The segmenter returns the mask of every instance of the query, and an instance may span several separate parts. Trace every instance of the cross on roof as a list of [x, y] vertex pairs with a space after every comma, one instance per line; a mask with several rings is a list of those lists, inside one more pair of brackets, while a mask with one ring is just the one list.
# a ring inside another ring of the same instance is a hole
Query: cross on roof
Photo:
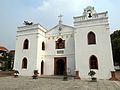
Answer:
[[62, 19], [63, 15], [60, 14], [58, 17], [60, 18], [59, 23], [60, 25], [62, 23]]
[[[59, 23], [59, 29], [57, 30], [61, 31], [62, 29], [62, 19], [63, 15], [60, 14], [58, 17], [60, 18]], [[59, 33], [60, 33], [60, 32], [59, 31]]]
[[59, 14], [61, 15], [57, 16], [61, 19], [58, 21], [62, 21], [61, 20], [63, 16], [64, 15]]

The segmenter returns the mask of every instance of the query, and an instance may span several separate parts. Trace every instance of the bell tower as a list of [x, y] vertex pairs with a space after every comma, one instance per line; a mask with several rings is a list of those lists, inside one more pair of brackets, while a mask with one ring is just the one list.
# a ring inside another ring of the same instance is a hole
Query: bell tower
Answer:
[[94, 8], [95, 7], [88, 6], [88, 7], [84, 9], [83, 16], [86, 16], [86, 18], [91, 19], [94, 13], [95, 15], [96, 11]]
[[31, 76], [33, 75], [33, 71], [37, 69], [40, 74], [41, 69], [40, 66], [42, 60], [44, 61], [45, 45], [44, 46], [45, 42], [45, 35], [46, 29], [45, 29], [39, 24], [34, 24], [27, 22], [26, 21], [24, 26], [21, 26], [17, 28], [16, 44], [16, 49], [15, 58], [14, 65], [14, 69], [19, 71], [20, 75]]
[[110, 72], [114, 70], [111, 45], [109, 29], [108, 16], [108, 12], [107, 11], [105, 12], [97, 13], [94, 7], [89, 6], [85, 8], [82, 16], [80, 16], [74, 17], [74, 27], [76, 28], [75, 31], [75, 53], [76, 71], [79, 71], [79, 74], [81, 78], [85, 78], [88, 77], [88, 73], [90, 70], [94, 70], [96, 73], [96, 77], [102, 79], [110, 78], [111, 77], [111, 73]]

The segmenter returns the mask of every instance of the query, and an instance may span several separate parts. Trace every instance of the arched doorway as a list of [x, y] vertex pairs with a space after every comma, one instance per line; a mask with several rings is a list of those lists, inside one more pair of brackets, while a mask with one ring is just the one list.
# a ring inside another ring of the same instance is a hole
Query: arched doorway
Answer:
[[41, 66], [41, 75], [45, 74], [44, 73], [44, 61], [42, 59]]
[[57, 75], [63, 75], [65, 70], [64, 61], [61, 59], [57, 61]]
[[55, 58], [54, 65], [54, 74], [57, 75], [62, 75], [66, 74], [66, 57], [57, 57], [59, 58]]

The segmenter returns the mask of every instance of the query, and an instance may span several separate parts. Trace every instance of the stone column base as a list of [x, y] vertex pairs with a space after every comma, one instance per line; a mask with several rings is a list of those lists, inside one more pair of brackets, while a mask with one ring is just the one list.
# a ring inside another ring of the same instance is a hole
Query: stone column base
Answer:
[[111, 71], [111, 78], [108, 80], [116, 80], [114, 81], [118, 80], [115, 75], [115, 71]]
[[76, 77], [75, 75], [74, 79], [80, 79], [79, 72], [80, 71], [76, 71]]

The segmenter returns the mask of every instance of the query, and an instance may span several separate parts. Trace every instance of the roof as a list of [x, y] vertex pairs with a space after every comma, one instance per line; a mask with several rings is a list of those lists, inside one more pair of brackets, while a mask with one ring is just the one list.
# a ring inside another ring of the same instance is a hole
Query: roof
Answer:
[[15, 55], [15, 50], [10, 50], [10, 52], [9, 53], [13, 55]]
[[[49, 32], [55, 28], [59, 26], [59, 24], [58, 24], [52, 28], [46, 32]], [[62, 24], [60, 25], [71, 28], [75, 28], [73, 27], [68, 25]]]
[[2, 46], [0, 46], [0, 51], [8, 51], [8, 49]]

